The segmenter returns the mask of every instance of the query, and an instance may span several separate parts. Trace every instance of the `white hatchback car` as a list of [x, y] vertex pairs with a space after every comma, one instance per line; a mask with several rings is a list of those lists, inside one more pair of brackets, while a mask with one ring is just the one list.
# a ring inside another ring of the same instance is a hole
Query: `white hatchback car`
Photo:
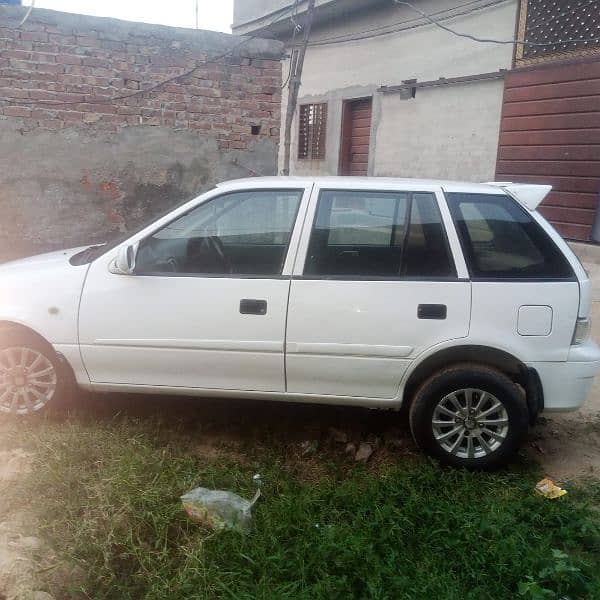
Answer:
[[550, 189], [549, 185], [481, 184], [377, 178], [257, 178], [226, 183], [177, 208], [121, 241], [89, 248], [57, 252], [9, 263], [0, 267], [0, 410], [27, 415], [59, 401], [72, 381], [90, 390], [238, 397], [399, 409], [404, 402], [410, 405], [410, 425], [417, 443], [428, 453], [449, 464], [482, 468], [500, 465], [516, 450], [524, 433], [541, 410], [576, 410], [583, 402], [600, 367], [600, 349], [588, 338], [591, 289], [589, 278], [570, 248], [535, 209]]

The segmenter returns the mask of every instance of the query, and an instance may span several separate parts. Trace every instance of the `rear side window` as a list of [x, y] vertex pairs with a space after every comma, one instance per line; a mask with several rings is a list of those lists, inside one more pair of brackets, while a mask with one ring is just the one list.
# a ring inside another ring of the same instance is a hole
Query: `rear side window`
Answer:
[[464, 193], [448, 193], [447, 196], [450, 209], [458, 231], [462, 247], [472, 276], [483, 278], [541, 278], [564, 279], [572, 277], [573, 273], [569, 263], [551, 239], [533, 218], [513, 199], [505, 195], [474, 194]]
[[305, 275], [349, 277], [454, 277], [456, 273], [450, 255], [435, 195], [430, 193], [350, 191], [329, 190], [321, 192], [309, 245], [305, 269]]

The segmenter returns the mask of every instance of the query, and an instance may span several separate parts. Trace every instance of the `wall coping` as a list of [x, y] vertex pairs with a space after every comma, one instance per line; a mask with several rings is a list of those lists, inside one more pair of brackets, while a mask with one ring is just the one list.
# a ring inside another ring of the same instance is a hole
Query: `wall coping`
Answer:
[[[244, 37], [220, 32], [141, 23], [112, 18], [91, 16], [68, 13], [46, 9], [34, 8], [23, 27], [23, 31], [31, 31], [34, 24], [56, 27], [61, 33], [69, 35], [82, 35], [84, 31], [96, 32], [100, 39], [122, 41], [129, 37], [151, 37], [172, 45], [185, 45], [218, 53], [231, 52], [230, 56], [263, 59], [280, 60], [284, 52], [284, 44], [276, 40], [248, 37], [248, 41], [239, 47]], [[1, 5], [0, 10], [0, 26], [16, 28], [27, 12], [28, 7]]]

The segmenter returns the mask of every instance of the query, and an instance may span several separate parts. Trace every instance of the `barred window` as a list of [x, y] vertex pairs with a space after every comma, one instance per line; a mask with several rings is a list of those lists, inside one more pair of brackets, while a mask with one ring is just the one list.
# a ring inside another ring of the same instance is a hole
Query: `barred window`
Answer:
[[595, 49], [600, 49], [600, 0], [523, 0], [521, 7], [521, 13], [519, 27], [519, 39], [544, 45], [523, 45], [517, 48], [517, 60], [536, 59], [568, 52], [578, 52], [585, 53]]
[[321, 160], [325, 158], [326, 127], [327, 123], [327, 103], [301, 105], [299, 115], [299, 132], [298, 159], [306, 159]]

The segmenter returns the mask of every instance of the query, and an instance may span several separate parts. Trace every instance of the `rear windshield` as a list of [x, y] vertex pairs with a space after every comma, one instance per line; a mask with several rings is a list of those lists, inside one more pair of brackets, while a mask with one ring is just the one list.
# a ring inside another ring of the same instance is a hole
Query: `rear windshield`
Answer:
[[573, 272], [566, 258], [547, 234], [525, 209], [509, 196], [503, 195], [460, 193], [448, 193], [447, 198], [471, 275], [480, 278], [567, 279], [573, 277]]

